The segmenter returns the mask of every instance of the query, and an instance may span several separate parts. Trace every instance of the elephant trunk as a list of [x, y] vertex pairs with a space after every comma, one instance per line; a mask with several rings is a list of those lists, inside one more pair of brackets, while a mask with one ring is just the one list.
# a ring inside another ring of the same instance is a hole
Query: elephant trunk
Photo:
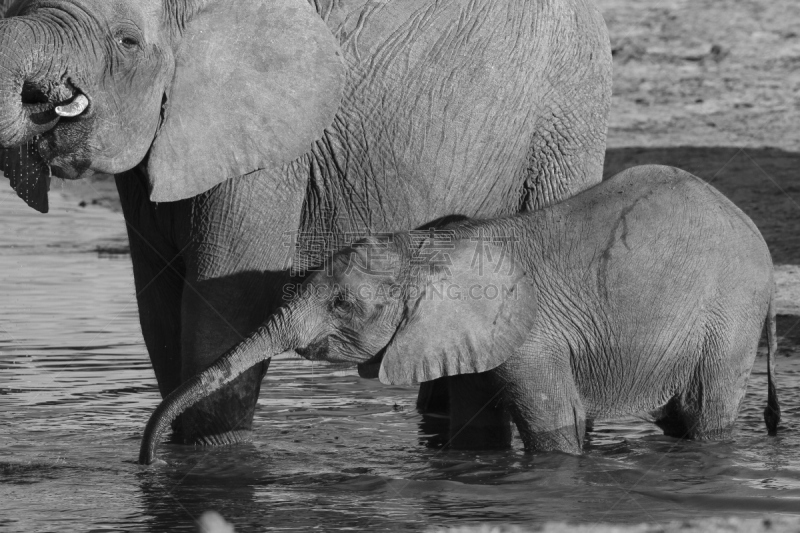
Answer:
[[8, 148], [20, 145], [53, 128], [60, 118], [56, 110], [59, 105], [69, 103], [77, 92], [64, 72], [54, 71], [56, 58], [62, 55], [55, 52], [59, 49], [59, 38], [56, 31], [34, 17], [21, 16], [0, 20], [0, 105], [0, 148]]
[[289, 334], [294, 327], [285, 309], [280, 309], [252, 334], [221, 357], [206, 370], [185, 382], [166, 397], [150, 417], [144, 433], [139, 456], [139, 464], [150, 464], [156, 459], [156, 449], [164, 432], [182, 412], [200, 400], [229, 383], [253, 366], [274, 356], [297, 347], [300, 342], [295, 335]]

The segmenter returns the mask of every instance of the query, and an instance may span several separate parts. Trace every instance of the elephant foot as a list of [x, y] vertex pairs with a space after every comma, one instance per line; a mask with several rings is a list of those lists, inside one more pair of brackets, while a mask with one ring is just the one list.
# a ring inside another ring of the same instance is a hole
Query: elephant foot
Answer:
[[585, 427], [577, 427], [573, 425], [569, 425], [553, 430], [539, 432], [529, 435], [522, 434], [524, 444], [526, 452], [545, 452], [556, 451], [578, 455], [582, 455], [583, 441], [583, 437], [585, 433]]
[[668, 419], [666, 420], [662, 419], [655, 422], [658, 427], [662, 430], [664, 435], [670, 437], [678, 439], [699, 440], [729, 440], [733, 438], [734, 424], [721, 427], [703, 427], [703, 425], [695, 421]]
[[661, 408], [651, 412], [655, 425], [662, 429], [665, 436], [681, 439], [702, 440], [727, 440], [732, 438], [737, 411], [733, 409], [723, 409], [716, 411], [694, 409], [685, 405], [681, 397], [676, 396]]

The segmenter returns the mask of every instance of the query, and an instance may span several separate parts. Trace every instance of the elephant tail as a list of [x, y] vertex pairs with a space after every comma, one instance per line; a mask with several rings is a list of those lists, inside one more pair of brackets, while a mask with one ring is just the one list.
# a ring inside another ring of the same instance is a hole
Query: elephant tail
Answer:
[[153, 463], [156, 458], [156, 449], [164, 432], [182, 412], [210, 394], [231, 382], [253, 366], [285, 351], [269, 341], [269, 336], [263, 326], [260, 330], [237, 345], [221, 357], [206, 370], [186, 381], [166, 397], [152, 414], [147, 424], [142, 440], [139, 457], [139, 463], [145, 465]]
[[775, 381], [775, 361], [777, 353], [776, 316], [774, 303], [775, 297], [774, 286], [770, 297], [765, 324], [767, 340], [767, 352], [768, 396], [767, 405], [764, 410], [764, 419], [768, 430], [768, 434], [772, 436], [776, 435], [778, 426], [780, 419], [780, 409]]

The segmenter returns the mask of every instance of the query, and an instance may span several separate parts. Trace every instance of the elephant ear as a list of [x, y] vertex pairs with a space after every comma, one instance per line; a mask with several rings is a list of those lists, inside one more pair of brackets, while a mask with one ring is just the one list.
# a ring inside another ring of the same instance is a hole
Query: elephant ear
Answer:
[[176, 53], [176, 71], [164, 106], [162, 122], [149, 155], [150, 199], [159, 202], [185, 199], [206, 191], [222, 181], [260, 169], [288, 163], [305, 153], [332, 122], [341, 100], [345, 77], [345, 69], [338, 43], [323, 21], [306, 0], [254, 0], [227, 2], [211, 2], [188, 22]]
[[440, 249], [428, 241], [421, 249], [423, 258], [420, 268], [429, 272], [419, 272], [407, 293], [405, 314], [393, 338], [386, 348], [378, 376], [381, 382], [388, 384], [407, 384], [432, 380], [440, 377], [488, 371], [500, 365], [523, 344], [533, 328], [537, 308], [535, 292], [529, 275], [514, 258], [508, 244], [502, 245], [480, 238], [458, 240], [452, 250]]

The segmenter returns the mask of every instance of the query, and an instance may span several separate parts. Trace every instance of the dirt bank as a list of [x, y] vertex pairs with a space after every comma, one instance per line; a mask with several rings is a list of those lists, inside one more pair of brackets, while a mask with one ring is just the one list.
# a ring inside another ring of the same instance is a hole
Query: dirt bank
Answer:
[[759, 1], [733, 0], [597, 0], [608, 25], [614, 57], [614, 83], [605, 174], [609, 176], [626, 167], [646, 163], [661, 163], [681, 167], [711, 182], [751, 216], [767, 240], [776, 263], [800, 263], [800, 43], [800, 11], [795, 0]]
[[751, 0], [596, 0], [608, 25], [614, 57], [613, 107], [610, 118], [609, 147], [634, 146], [661, 147], [671, 146], [774, 147], [793, 152], [800, 152], [800, 106], [797, 101], [800, 88], [800, 11], [795, 0], [756, 1]]

